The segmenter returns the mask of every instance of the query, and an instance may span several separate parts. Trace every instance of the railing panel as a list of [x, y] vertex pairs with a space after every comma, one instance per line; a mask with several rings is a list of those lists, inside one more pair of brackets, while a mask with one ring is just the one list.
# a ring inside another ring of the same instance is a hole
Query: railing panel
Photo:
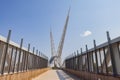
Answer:
[[[77, 62], [75, 58], [74, 60], [75, 55], [71, 55], [66, 58], [65, 62], [66, 68], [75, 70], [76, 66], [76, 62], [78, 63], [77, 65], [77, 69], [78, 67], [80, 72], [81, 70], [81, 65], [82, 67], [82, 72], [84, 71], [90, 73], [88, 72], [92, 72], [98, 74], [103, 74], [108, 76], [112, 76], [117, 77], [115, 76], [120, 76], [120, 37], [114, 38], [116, 39], [111, 40], [109, 33], [108, 31], [107, 34], [107, 42], [106, 42], [102, 44], [97, 46], [95, 40], [93, 41], [94, 43], [94, 48], [88, 49], [86, 44], [86, 51], [82, 52], [82, 48], [81, 49], [81, 53], [82, 53], [81, 56], [83, 57], [78, 57], [81, 55], [77, 55], [76, 58], [78, 59]], [[78, 53], [78, 50], [77, 51]]]
[[97, 59], [98, 63], [98, 70], [100, 74], [101, 71], [101, 66], [100, 59], [99, 50], [97, 50], [97, 57], [98, 61]]
[[115, 60], [115, 64], [118, 76], [119, 74], [120, 76], [120, 51], [119, 46], [120, 44], [118, 43], [116, 43], [112, 45], [113, 49], [113, 51], [115, 54], [114, 53]]
[[23, 60], [22, 62], [23, 58], [23, 49], [21, 52], [19, 65], [19, 71], [23, 71], [21, 70], [22, 68]]
[[32, 60], [32, 56], [33, 55], [29, 54], [28, 58], [28, 62], [29, 66], [28, 64], [28, 69], [31, 69], [32, 63], [31, 64]]
[[118, 47], [119, 57], [120, 59], [120, 42], [117, 43]]
[[14, 72], [17, 72], [18, 64], [19, 53], [20, 49], [17, 49], [16, 58], [14, 70]]
[[25, 55], [25, 51], [23, 49], [23, 55], [21, 67], [21, 71], [23, 72], [24, 71], [24, 67]]
[[17, 48], [13, 47], [13, 53], [11, 61], [10, 72], [11, 74], [14, 70], [14, 66], [16, 59], [16, 49]]
[[8, 49], [6, 56], [4, 69], [4, 73], [8, 73], [10, 64], [12, 62], [10, 62], [12, 54], [12, 46], [9, 46]]
[[93, 72], [93, 58], [92, 60], [93, 56], [92, 52], [90, 52], [89, 55], [89, 60], [90, 72]]
[[93, 63], [94, 73], [98, 72], [97, 71], [97, 67], [96, 63], [95, 52], [93, 52]]
[[4, 42], [0, 41], [0, 74], [1, 72], [2, 65], [3, 61], [3, 58], [6, 46], [6, 44]]
[[48, 63], [48, 58], [44, 55], [42, 56], [38, 55], [38, 49], [37, 51], [37, 55], [35, 55], [33, 51], [33, 54], [30, 49], [30, 43], [28, 46], [28, 50], [22, 46], [23, 44], [23, 39], [21, 39], [21, 43], [20, 45], [11, 41], [10, 40], [11, 30], [9, 30], [8, 38], [7, 39], [1, 36], [0, 37], [0, 75], [8, 74], [19, 73], [17, 72], [21, 72], [25, 71], [24, 72], [29, 70], [34, 69], [46, 68]]
[[83, 60], [83, 71], [86, 71], [87, 67], [86, 63], [87, 65], [87, 56], [85, 55], [82, 56]]

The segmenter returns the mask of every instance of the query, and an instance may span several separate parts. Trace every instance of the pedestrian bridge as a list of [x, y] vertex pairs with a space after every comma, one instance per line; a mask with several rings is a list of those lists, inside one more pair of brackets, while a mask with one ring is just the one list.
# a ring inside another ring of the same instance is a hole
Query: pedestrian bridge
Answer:
[[83, 52], [81, 47], [80, 52], [79, 50], [68, 56], [65, 60], [63, 66], [59, 69], [52, 69], [48, 67], [48, 57], [38, 50], [35, 50], [34, 46], [32, 51], [31, 48], [30, 44], [28, 44], [28, 48], [24, 48], [23, 45], [23, 39], [21, 39], [20, 45], [17, 44], [10, 40], [11, 31], [9, 31], [7, 39], [6, 37], [0, 36], [0, 80], [120, 80], [120, 37], [118, 37], [114, 39], [111, 40], [110, 35], [109, 37], [109, 32], [107, 32], [107, 39], [108, 41], [102, 44], [97, 46], [95, 39], [93, 42], [94, 48], [90, 49], [89, 50], [86, 44], [85, 48], [86, 46], [86, 51]]

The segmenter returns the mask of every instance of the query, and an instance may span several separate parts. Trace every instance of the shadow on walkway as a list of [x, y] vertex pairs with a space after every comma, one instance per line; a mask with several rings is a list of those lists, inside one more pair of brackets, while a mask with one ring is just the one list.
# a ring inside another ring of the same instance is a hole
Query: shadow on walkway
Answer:
[[56, 70], [56, 72], [58, 76], [60, 79], [61, 80], [82, 80], [77, 77], [67, 72], [60, 70]]

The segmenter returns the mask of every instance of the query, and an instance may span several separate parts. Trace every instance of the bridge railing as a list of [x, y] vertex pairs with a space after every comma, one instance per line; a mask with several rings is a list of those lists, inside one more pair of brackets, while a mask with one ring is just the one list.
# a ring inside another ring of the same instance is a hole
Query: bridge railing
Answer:
[[79, 51], [75, 52], [71, 55], [66, 58], [65, 61], [65, 68], [68, 69], [79, 71], [83, 71], [91, 73], [100, 74], [107, 75], [116, 76], [120, 76], [120, 37], [116, 38], [112, 40], [110, 39], [109, 32], [107, 32], [107, 38], [108, 42], [106, 42], [100, 45], [96, 46], [96, 44], [95, 39], [93, 42], [94, 48], [90, 49], [89, 50], [86, 44], [86, 50], [87, 51], [83, 52], [81, 47], [80, 52]]
[[10, 42], [11, 31], [10, 29], [8, 35], [7, 39], [1, 36], [0, 37], [0, 75], [7, 74], [11, 74], [21, 72], [25, 72], [29, 70], [31, 70], [45, 68], [48, 66], [48, 57], [43, 54], [43, 53], [37, 51], [39, 50], [36, 50], [36, 55], [35, 52], [35, 48], [33, 48], [33, 52], [30, 51], [30, 44], [28, 44], [28, 49], [27, 49], [22, 46], [23, 44], [23, 39], [21, 39], [21, 41], [20, 45], [17, 44], [11, 41]]

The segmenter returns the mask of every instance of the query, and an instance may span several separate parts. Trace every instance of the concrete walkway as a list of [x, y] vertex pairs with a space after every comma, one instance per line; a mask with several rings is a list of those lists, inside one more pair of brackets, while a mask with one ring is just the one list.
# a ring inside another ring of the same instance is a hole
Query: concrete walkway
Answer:
[[61, 70], [50, 70], [46, 72], [31, 80], [80, 80], [80, 79], [72, 75]]

